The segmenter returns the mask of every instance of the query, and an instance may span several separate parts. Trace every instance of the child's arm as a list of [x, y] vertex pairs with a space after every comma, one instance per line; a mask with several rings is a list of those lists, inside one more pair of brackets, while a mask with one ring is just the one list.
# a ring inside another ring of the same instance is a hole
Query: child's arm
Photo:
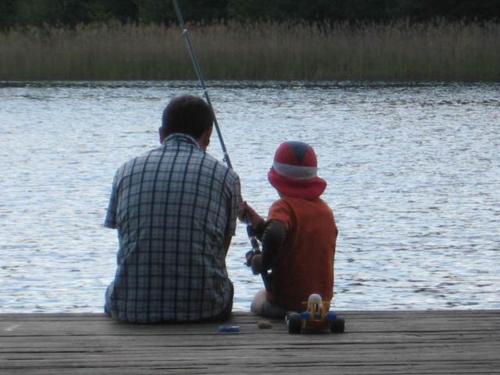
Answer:
[[286, 230], [284, 225], [279, 220], [272, 220], [265, 223], [262, 235], [262, 254], [255, 255], [251, 260], [252, 270], [255, 273], [261, 273], [270, 269], [276, 260], [276, 257], [283, 245], [286, 239]]
[[244, 202], [241, 204], [239, 218], [253, 227], [253, 230], [256, 236], [262, 243], [262, 253], [253, 255], [250, 261], [253, 273], [256, 274], [265, 272], [270, 269], [276, 260], [276, 256], [286, 240], [286, 227], [280, 220], [273, 220], [265, 221], [248, 203]]
[[240, 206], [239, 215], [239, 219], [244, 222], [252, 226], [254, 232], [257, 238], [261, 239], [262, 233], [264, 228], [265, 220], [245, 201], [243, 201]]

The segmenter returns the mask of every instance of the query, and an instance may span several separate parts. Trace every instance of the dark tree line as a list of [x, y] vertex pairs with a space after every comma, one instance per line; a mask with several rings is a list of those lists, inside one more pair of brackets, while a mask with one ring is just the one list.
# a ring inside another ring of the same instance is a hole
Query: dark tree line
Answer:
[[[316, 22], [331, 23], [339, 21], [354, 23], [378, 22], [382, 23], [402, 19], [418, 22], [442, 19], [453, 21], [500, 21], [500, 0], [179, 0], [188, 21], [203, 23], [226, 22], [232, 20], [244, 22], [266, 21], [289, 22]], [[97, 22], [111, 22], [146, 24], [150, 23], [169, 24], [176, 21], [171, 0], [0, 0], [0, 29], [7, 29], [13, 27], [42, 26], [72, 27], [78, 24]]]

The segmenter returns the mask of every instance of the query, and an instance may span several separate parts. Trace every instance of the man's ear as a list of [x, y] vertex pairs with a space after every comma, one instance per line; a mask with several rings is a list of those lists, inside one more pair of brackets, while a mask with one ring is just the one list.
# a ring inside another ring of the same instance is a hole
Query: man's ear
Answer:
[[206, 150], [208, 147], [210, 143], [210, 138], [212, 133], [213, 127], [211, 127], [204, 132], [197, 141], [200, 147], [204, 150]]
[[164, 129], [161, 127], [159, 127], [158, 130], [160, 143], [163, 144], [164, 139], [166, 138], [165, 135]]

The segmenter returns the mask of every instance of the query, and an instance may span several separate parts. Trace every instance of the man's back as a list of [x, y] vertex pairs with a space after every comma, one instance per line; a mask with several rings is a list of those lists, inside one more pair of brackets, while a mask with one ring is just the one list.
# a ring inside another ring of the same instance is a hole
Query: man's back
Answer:
[[177, 133], [168, 137], [162, 146], [124, 164], [117, 172], [113, 185], [113, 190], [105, 226], [118, 229], [120, 248], [118, 254], [118, 266], [114, 281], [107, 290], [106, 309], [116, 319], [136, 322], [179, 321], [191, 321], [210, 318], [218, 315], [230, 304], [232, 297], [232, 288], [225, 266], [226, 242], [234, 233], [238, 207], [241, 200], [239, 182], [237, 175], [198, 147], [196, 141], [189, 136]]

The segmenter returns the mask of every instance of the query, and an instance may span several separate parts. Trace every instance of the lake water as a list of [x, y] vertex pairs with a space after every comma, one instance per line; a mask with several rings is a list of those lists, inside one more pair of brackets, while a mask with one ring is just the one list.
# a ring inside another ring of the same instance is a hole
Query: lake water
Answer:
[[[451, 84], [343, 83], [209, 82], [209, 91], [235, 170], [241, 175], [243, 195], [262, 215], [278, 196], [265, 178], [277, 145], [284, 140], [300, 140], [313, 144], [318, 154], [320, 174], [330, 183], [323, 198], [334, 208], [340, 233], [337, 248], [335, 309], [377, 309], [500, 308], [500, 84]], [[115, 273], [116, 233], [102, 226], [114, 171], [125, 161], [156, 146], [162, 109], [171, 96], [183, 93], [201, 94], [195, 82], [112, 82], [42, 83], [0, 83], [0, 312], [102, 312], [103, 292]], [[252, 295], [261, 288], [261, 281], [242, 264], [249, 246], [243, 224], [239, 225], [228, 258], [228, 270], [235, 284], [235, 310], [248, 310]], [[214, 135], [209, 151], [221, 158], [219, 142]]]

